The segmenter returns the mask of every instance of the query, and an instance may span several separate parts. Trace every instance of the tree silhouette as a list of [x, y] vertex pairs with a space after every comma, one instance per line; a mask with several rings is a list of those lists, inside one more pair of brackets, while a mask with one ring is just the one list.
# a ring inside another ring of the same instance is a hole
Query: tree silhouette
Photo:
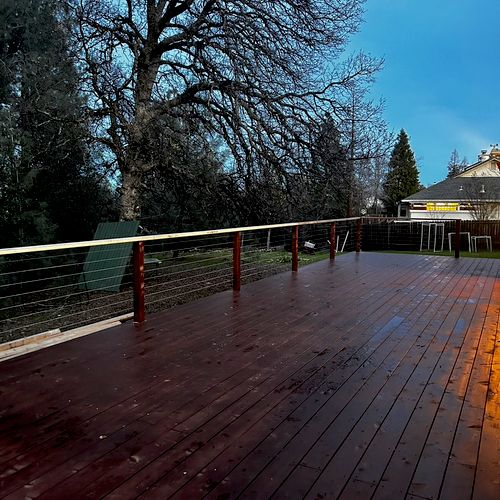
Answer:
[[[245, 188], [251, 191], [259, 159], [273, 157], [280, 159], [275, 163], [282, 171], [300, 169], [309, 146], [307, 141], [310, 122], [320, 123], [326, 112], [341, 112], [343, 94], [359, 82], [369, 82], [381, 63], [363, 54], [339, 60], [350, 35], [358, 30], [363, 9], [363, 0], [258, 1], [242, 0], [114, 0], [70, 0], [75, 22], [74, 30], [82, 70], [87, 77], [84, 83], [88, 98], [89, 114], [94, 124], [94, 139], [101, 142], [111, 153], [121, 174], [121, 218], [127, 219], [139, 218], [141, 211], [141, 195], [145, 175], [156, 166], [157, 135], [154, 130], [158, 123], [196, 123], [201, 126], [194, 131], [223, 140], [228, 152], [227, 167], [237, 171]], [[175, 130], [165, 129], [164, 134], [175, 134]]]
[[386, 180], [384, 184], [385, 195], [384, 200], [389, 215], [397, 215], [397, 211], [399, 202], [406, 197], [416, 192], [420, 189], [419, 174], [415, 158], [409, 142], [409, 138], [405, 131], [402, 129], [399, 134], [390, 158]]

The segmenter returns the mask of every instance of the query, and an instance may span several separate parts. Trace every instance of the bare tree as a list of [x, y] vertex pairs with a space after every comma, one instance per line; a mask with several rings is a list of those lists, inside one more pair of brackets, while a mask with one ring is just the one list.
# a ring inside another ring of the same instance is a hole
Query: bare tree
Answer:
[[380, 169], [380, 162], [386, 162], [389, 154], [395, 142], [394, 134], [388, 132], [386, 124], [382, 117], [383, 102], [373, 102], [367, 99], [367, 87], [352, 84], [347, 90], [347, 95], [343, 105], [340, 126], [348, 154], [350, 168], [348, 178], [349, 193], [348, 198], [347, 216], [351, 216], [355, 213], [359, 213], [361, 209], [366, 209], [367, 204], [372, 196], [368, 193], [376, 176], [379, 184], [375, 198], [379, 198], [381, 194], [382, 171]]
[[[350, 34], [356, 31], [361, 21], [363, 0], [113, 0], [69, 0], [75, 20], [75, 34], [85, 82], [95, 138], [112, 151], [121, 176], [122, 192], [121, 215], [125, 220], [140, 216], [140, 198], [143, 176], [158, 160], [155, 152], [159, 134], [169, 137], [179, 133], [188, 136], [202, 131], [203, 136], [221, 136], [230, 152], [231, 164], [246, 185], [252, 185], [254, 160], [259, 157], [281, 168], [296, 169], [307, 147], [307, 128], [327, 113], [341, 113], [342, 96], [340, 91], [362, 80], [368, 81], [379, 67], [379, 62], [361, 54], [338, 61]], [[177, 141], [172, 140], [171, 158], [175, 158]], [[159, 122], [170, 125], [159, 132], [155, 124]]]
[[489, 194], [486, 189], [484, 183], [481, 183], [481, 176], [475, 176], [468, 179], [464, 178], [465, 187], [462, 187], [463, 193], [462, 202], [465, 202], [468, 210], [474, 220], [488, 220], [492, 219], [496, 212], [497, 208], [497, 204], [491, 201], [488, 196]]
[[362, 168], [358, 170], [358, 174], [359, 182], [362, 193], [359, 205], [360, 209], [364, 209], [371, 214], [379, 215], [382, 210], [382, 200], [384, 196], [383, 187], [383, 182], [387, 173], [388, 155], [383, 156], [376, 156], [375, 158], [366, 160], [362, 162]]
[[447, 177], [452, 178], [458, 175], [462, 172], [467, 168], [468, 164], [466, 157], [464, 157], [460, 160], [458, 152], [455, 148], [451, 153], [448, 165], [448, 173]]

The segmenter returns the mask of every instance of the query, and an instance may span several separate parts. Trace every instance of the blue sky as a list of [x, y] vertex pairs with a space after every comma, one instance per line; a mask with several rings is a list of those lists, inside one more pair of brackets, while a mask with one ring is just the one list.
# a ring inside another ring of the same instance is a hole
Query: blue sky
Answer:
[[497, 26], [500, 16], [500, 0], [367, 0], [364, 23], [351, 42], [351, 48], [385, 59], [384, 68], [378, 75], [372, 90], [372, 97], [385, 99], [384, 116], [390, 128], [396, 132], [403, 128], [408, 132], [413, 150], [419, 165], [421, 182], [426, 186], [446, 177], [446, 167], [451, 153], [454, 148], [471, 163], [475, 161], [480, 150], [500, 141], [500, 33]]

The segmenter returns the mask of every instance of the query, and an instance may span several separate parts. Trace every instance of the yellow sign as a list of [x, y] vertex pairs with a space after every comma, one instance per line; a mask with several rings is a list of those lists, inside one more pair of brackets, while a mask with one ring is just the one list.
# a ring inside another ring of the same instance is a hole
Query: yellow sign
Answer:
[[426, 206], [426, 210], [429, 211], [457, 211], [460, 204], [456, 203], [427, 203]]

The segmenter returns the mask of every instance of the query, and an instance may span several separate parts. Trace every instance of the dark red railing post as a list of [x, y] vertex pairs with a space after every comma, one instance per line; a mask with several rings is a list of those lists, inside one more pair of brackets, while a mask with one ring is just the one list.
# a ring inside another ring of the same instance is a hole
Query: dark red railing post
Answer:
[[292, 229], [292, 271], [297, 273], [298, 269], [298, 226], [294, 226]]
[[329, 236], [330, 242], [330, 259], [333, 260], [335, 259], [336, 245], [336, 228], [335, 223], [331, 223], [330, 226], [330, 238]]
[[461, 220], [457, 218], [455, 228], [455, 258], [459, 259], [460, 255], [461, 233]]
[[145, 320], [145, 304], [144, 281], [144, 241], [133, 243], [133, 302], [134, 314], [133, 319], [134, 323], [139, 324], [143, 323]]
[[361, 249], [361, 238], [362, 222], [362, 218], [357, 219], [356, 232], [355, 249], [356, 253], [359, 253]]
[[240, 291], [241, 285], [241, 236], [240, 232], [235, 232], [233, 236], [233, 291]]

